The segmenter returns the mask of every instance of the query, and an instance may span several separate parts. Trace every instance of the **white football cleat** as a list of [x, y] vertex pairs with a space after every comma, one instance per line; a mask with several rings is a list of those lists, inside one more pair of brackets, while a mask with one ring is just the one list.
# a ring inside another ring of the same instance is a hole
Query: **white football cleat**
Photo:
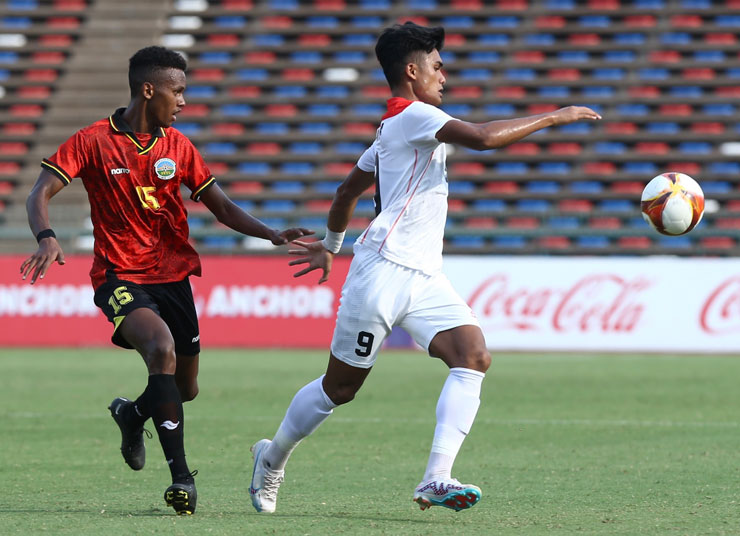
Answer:
[[481, 490], [477, 486], [468, 484], [461, 484], [458, 480], [454, 479], [439, 480], [431, 479], [420, 483], [415, 490], [413, 500], [420, 505], [421, 510], [425, 510], [431, 506], [441, 506], [458, 511], [470, 508], [476, 504], [481, 498]]
[[277, 493], [280, 485], [284, 479], [284, 470], [272, 470], [267, 467], [264, 462], [264, 453], [266, 449], [272, 442], [267, 439], [262, 439], [252, 446], [250, 450], [253, 455], [254, 465], [251, 483], [249, 490], [250, 495], [253, 506], [258, 512], [265, 513], [273, 513], [276, 508]]

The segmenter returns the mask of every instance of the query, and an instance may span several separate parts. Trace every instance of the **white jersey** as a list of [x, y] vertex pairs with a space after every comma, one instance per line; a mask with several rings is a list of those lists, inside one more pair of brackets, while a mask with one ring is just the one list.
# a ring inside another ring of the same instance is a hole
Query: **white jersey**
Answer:
[[389, 102], [389, 111], [378, 128], [375, 142], [360, 157], [357, 166], [365, 172], [376, 172], [376, 217], [355, 242], [355, 247], [371, 248], [389, 261], [430, 274], [438, 273], [442, 267], [443, 236], [446, 222], [448, 189], [446, 167], [446, 146], [434, 136], [447, 122], [455, 119], [436, 107], [419, 101], [412, 102], [393, 97]]

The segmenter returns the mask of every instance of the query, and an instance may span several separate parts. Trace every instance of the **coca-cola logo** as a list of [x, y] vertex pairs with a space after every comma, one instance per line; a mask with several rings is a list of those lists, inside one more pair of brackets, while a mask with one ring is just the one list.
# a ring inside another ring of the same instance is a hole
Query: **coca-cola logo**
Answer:
[[516, 286], [511, 283], [508, 274], [496, 274], [483, 281], [471, 294], [468, 302], [487, 330], [551, 331], [560, 332], [623, 333], [633, 332], [640, 322], [645, 310], [644, 293], [650, 286], [650, 282], [644, 278], [627, 279], [616, 274], [588, 274], [567, 287], [546, 287]]
[[740, 332], [740, 276], [734, 276], [722, 282], [708, 297], [701, 309], [700, 318], [701, 330], [711, 334], [724, 334], [736, 332]]

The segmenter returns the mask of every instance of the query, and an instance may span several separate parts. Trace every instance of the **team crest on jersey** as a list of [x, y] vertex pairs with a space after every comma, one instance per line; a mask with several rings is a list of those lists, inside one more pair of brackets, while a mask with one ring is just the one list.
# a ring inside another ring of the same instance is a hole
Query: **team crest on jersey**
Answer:
[[167, 158], [162, 158], [157, 161], [154, 165], [154, 170], [158, 178], [162, 180], [168, 180], [174, 177], [176, 170], [176, 164], [174, 160]]

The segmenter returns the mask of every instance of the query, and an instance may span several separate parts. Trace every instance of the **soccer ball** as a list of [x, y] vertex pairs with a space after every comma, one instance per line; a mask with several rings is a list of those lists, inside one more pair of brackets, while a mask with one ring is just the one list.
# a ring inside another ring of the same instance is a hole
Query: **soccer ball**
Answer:
[[654, 177], [644, 188], [641, 198], [641, 210], [643, 218], [659, 233], [667, 235], [681, 235], [689, 232], [700, 222], [704, 211], [704, 194], [698, 183], [688, 175], [676, 172], [667, 172]]

